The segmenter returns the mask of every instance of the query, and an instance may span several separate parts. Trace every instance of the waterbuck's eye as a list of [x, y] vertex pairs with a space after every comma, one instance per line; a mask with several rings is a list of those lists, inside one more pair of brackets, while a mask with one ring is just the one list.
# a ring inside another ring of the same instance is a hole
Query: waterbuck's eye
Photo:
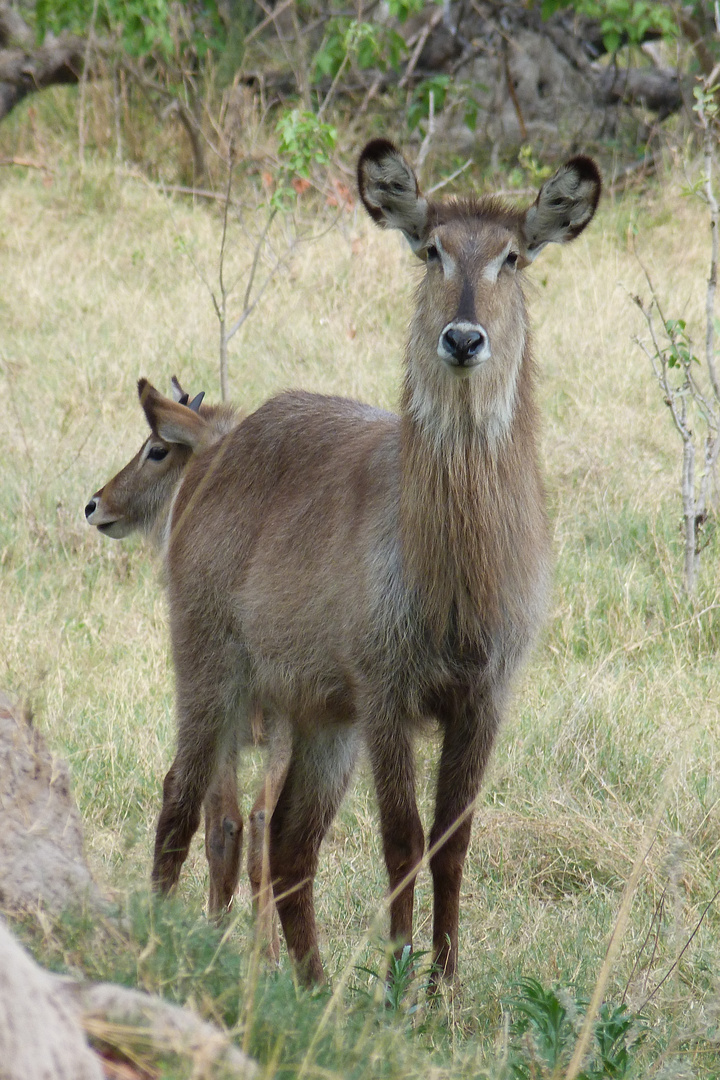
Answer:
[[147, 456], [148, 459], [154, 461], [161, 461], [166, 457], [169, 451], [167, 447], [161, 446], [154, 446], [149, 449]]
[[515, 270], [518, 260], [518, 253], [512, 251], [508, 253], [504, 264], [512, 270]]
[[426, 250], [426, 258], [428, 263], [440, 262], [440, 254], [438, 249], [435, 244], [429, 244]]

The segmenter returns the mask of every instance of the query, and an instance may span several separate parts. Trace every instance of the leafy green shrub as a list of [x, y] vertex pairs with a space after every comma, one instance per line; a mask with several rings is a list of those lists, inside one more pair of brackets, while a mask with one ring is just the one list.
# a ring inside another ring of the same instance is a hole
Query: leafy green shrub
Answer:
[[[546, 990], [538, 980], [527, 976], [518, 983], [517, 994], [504, 1000], [512, 1015], [510, 1027], [512, 1046], [509, 1062], [512, 1077], [518, 1080], [538, 1080], [542, 1077], [555, 1075], [569, 1063], [589, 1001], [582, 997], [574, 997], [567, 991]], [[622, 1080], [630, 1075], [633, 1048], [643, 1040], [646, 1029], [641, 1017], [632, 1013], [622, 1004], [618, 1006], [603, 1003], [594, 1024], [590, 1058], [577, 1080]]]

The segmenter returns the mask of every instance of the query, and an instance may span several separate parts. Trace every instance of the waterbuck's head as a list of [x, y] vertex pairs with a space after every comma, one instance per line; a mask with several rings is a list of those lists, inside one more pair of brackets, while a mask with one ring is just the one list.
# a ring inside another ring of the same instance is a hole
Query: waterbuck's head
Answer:
[[139, 379], [138, 393], [151, 433], [135, 456], [118, 473], [93, 495], [85, 508], [86, 519], [102, 533], [113, 538], [122, 538], [137, 530], [149, 532], [164, 518], [185, 469], [193, 454], [213, 441], [212, 409], [201, 408], [202, 392], [191, 401], [174, 376], [172, 382], [173, 399], [164, 397], [145, 379]]
[[367, 212], [380, 227], [399, 229], [427, 268], [418, 291], [410, 339], [405, 397], [406, 406], [417, 419], [436, 425], [457, 416], [458, 400], [465, 402], [476, 422], [497, 435], [506, 431], [513, 411], [519, 370], [527, 347], [527, 319], [522, 287], [522, 272], [548, 243], [565, 243], [576, 238], [593, 218], [601, 192], [601, 178], [595, 162], [583, 156], [570, 159], [542, 186], [533, 204], [525, 209], [512, 208], [498, 198], [430, 200], [422, 195], [412, 168], [391, 142], [379, 138], [365, 146], [358, 163], [358, 188]]

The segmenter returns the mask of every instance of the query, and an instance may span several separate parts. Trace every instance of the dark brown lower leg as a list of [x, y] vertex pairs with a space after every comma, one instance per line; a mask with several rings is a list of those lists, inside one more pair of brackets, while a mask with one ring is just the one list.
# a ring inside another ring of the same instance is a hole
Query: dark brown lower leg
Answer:
[[446, 981], [454, 979], [457, 969], [460, 892], [464, 863], [471, 835], [472, 816], [483, 773], [489, 757], [498, 723], [498, 713], [492, 701], [484, 700], [480, 707], [467, 705], [446, 719], [443, 746], [438, 776], [435, 819], [430, 837], [430, 862], [434, 891], [433, 958], [436, 969]]
[[204, 792], [197, 791], [184, 796], [177, 778], [178, 769], [177, 758], [166, 775], [163, 786], [163, 803], [156, 830], [152, 883], [155, 890], [166, 895], [176, 884], [183, 864], [187, 856], [190, 844], [200, 822], [200, 810]]
[[163, 786], [163, 803], [156, 831], [152, 884], [154, 889], [164, 894], [170, 891], [177, 882], [183, 862], [187, 856], [191, 840], [199, 825], [201, 808], [215, 770], [218, 741], [214, 730], [208, 724], [204, 727], [199, 723], [193, 728], [188, 724], [188, 730], [194, 730], [194, 738], [185, 740], [179, 735], [179, 748], [172, 765], [165, 778]]
[[370, 753], [378, 798], [384, 854], [392, 899], [390, 905], [390, 937], [400, 951], [404, 945], [412, 944], [412, 931], [415, 881], [418, 866], [424, 853], [424, 835], [415, 800], [414, 753], [411, 741], [388, 725], [382, 736], [371, 738]]
[[[434, 884], [433, 951], [433, 962], [438, 973], [448, 981], [454, 978], [457, 966], [460, 890], [464, 864], [471, 833], [471, 816], [467, 816], [429, 861]], [[430, 841], [431, 849], [445, 832], [447, 828], [439, 827], [431, 832]]]
[[270, 826], [270, 864], [275, 900], [290, 955], [298, 966], [300, 978], [308, 985], [325, 981], [317, 939], [314, 904], [313, 885], [321, 842], [334, 816], [350, 777], [355, 758], [354, 736], [350, 729], [333, 727], [322, 731], [311, 738], [296, 735], [287, 775], [272, 816]]
[[215, 772], [204, 802], [205, 824], [205, 848], [209, 871], [209, 890], [208, 911], [210, 918], [217, 918], [230, 908], [238, 885], [242, 855], [243, 823], [238, 804], [237, 789], [237, 748], [234, 740], [226, 751]]

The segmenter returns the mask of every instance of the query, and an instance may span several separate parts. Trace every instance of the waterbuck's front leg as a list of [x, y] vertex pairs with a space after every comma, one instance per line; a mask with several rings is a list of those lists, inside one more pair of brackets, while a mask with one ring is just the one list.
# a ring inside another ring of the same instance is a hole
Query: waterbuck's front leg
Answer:
[[324, 976], [317, 938], [313, 891], [320, 844], [333, 818], [348, 784], [356, 757], [356, 739], [354, 731], [346, 725], [333, 724], [314, 733], [305, 730], [294, 733], [292, 752], [287, 774], [270, 822], [270, 867], [276, 903], [290, 955], [298, 965], [301, 979], [307, 984], [323, 982]]
[[368, 742], [378, 801], [384, 854], [392, 899], [390, 905], [390, 938], [399, 951], [406, 944], [412, 945], [412, 934], [415, 876], [424, 852], [424, 835], [416, 804], [414, 750], [411, 737], [405, 729], [388, 716], [380, 718], [375, 716]]
[[436, 971], [449, 981], [455, 977], [457, 965], [460, 890], [464, 863], [469, 843], [475, 802], [490, 754], [499, 722], [498, 704], [489, 691], [478, 700], [467, 700], [440, 717], [444, 727], [444, 737], [438, 773], [435, 818], [430, 837], [430, 863], [434, 892], [433, 959]]

